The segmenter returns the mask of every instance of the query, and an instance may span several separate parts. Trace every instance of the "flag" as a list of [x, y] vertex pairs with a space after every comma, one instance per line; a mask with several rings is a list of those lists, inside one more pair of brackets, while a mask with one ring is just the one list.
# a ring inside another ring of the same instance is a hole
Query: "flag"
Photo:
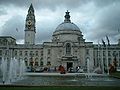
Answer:
[[100, 44], [98, 40], [98, 46], [100, 49]]
[[106, 34], [107, 43], [108, 41], [108, 46], [110, 46], [110, 42], [108, 36]]
[[118, 29], [118, 34], [120, 31], [118, 27]]
[[103, 39], [102, 40], [103, 46], [106, 47], [106, 45]]
[[18, 32], [18, 28], [16, 28], [17, 33]]

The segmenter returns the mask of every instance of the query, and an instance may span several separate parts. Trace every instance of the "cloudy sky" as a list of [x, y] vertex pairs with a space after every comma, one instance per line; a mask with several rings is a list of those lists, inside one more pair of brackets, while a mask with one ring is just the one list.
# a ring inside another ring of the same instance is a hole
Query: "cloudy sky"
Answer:
[[[52, 35], [58, 25], [64, 21], [64, 17], [66, 10], [69, 10], [70, 12], [71, 17], [71, 21], [77, 25], [80, 29], [83, 32], [81, 33], [85, 36], [83, 38], [87, 40], [85, 41], [88, 41], [96, 43], [102, 39], [106, 40], [105, 36], [108, 35], [109, 38], [111, 43], [117, 43], [117, 42], [120, 37], [120, 0], [0, 0], [0, 36], [11, 36], [17, 39], [17, 43], [24, 43], [24, 37], [25, 21], [28, 9], [31, 3], [32, 3], [35, 10], [36, 22], [36, 43], [41, 43], [45, 41], [49, 41], [52, 39]], [[19, 30], [17, 31], [16, 32], [16, 27]]]

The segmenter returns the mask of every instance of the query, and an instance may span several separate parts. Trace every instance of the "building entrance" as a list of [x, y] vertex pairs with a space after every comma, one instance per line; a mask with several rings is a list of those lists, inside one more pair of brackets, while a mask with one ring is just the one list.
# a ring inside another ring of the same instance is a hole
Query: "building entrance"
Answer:
[[67, 72], [69, 68], [72, 67], [73, 67], [73, 62], [67, 62]]

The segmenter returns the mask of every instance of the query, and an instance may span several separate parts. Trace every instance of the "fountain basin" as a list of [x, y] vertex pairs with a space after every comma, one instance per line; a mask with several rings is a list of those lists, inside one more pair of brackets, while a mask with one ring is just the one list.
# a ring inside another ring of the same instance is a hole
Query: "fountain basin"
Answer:
[[87, 73], [68, 73], [64, 74], [56, 73], [25, 73], [25, 75], [26, 75], [24, 79], [13, 83], [10, 85], [24, 85], [28, 86], [26, 85], [30, 86], [28, 85], [32, 86], [30, 85], [35, 86], [120, 86], [120, 79], [115, 78], [107, 76], [107, 75], [98, 74], [94, 74], [88, 77], [86, 77]]

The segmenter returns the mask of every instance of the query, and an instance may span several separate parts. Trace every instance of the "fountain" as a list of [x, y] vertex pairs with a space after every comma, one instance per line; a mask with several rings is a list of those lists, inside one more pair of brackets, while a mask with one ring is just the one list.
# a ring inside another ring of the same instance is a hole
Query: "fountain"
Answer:
[[85, 76], [87, 77], [85, 78], [89, 78], [90, 76], [90, 61], [88, 57], [87, 60], [87, 72]]
[[26, 67], [25, 69], [25, 65], [24, 60], [20, 60], [18, 61], [17, 59], [13, 58], [12, 57], [8, 66], [7, 62], [8, 63], [6, 59], [5, 61], [3, 57], [2, 60], [1, 66], [2, 74], [2, 80], [3, 84], [9, 84], [13, 82], [17, 82], [15, 81], [23, 79], [23, 77]]
[[6, 80], [7, 74], [6, 75], [7, 71], [7, 60], [4, 60], [2, 57], [1, 68], [0, 66], [2, 73], [2, 83], [4, 84]]
[[24, 74], [26, 70], [26, 68], [24, 60], [20, 60], [20, 64], [19, 68], [20, 66], [19, 70], [20, 68], [19, 73], [19, 77], [22, 78], [23, 78]]
[[[111, 86], [111, 85], [115, 86], [119, 86], [120, 84], [120, 80], [116, 78], [112, 78], [107, 76], [106, 74], [106, 76], [102, 74], [98, 74], [92, 73], [90, 71], [90, 61], [88, 57], [87, 62], [87, 72], [85, 73], [71, 73], [61, 74], [56, 72], [52, 73], [47, 72], [43, 73], [33, 73], [27, 72], [29, 73], [24, 74], [25, 70], [25, 65], [24, 60], [18, 60], [14, 58], [13, 57], [10, 61], [9, 65], [7, 67], [7, 60], [2, 59], [1, 69], [2, 71], [3, 76], [2, 78], [3, 84], [16, 85], [36, 85], [34, 86], [39, 85], [46, 85], [44, 86], [48, 85], [52, 86], [52, 85], [56, 86], [57, 85], [69, 85], [86, 86]], [[23, 75], [26, 75], [25, 79], [24, 77], [23, 79]], [[8, 68], [10, 69], [7, 69]]]
[[16, 80], [17, 78], [17, 71], [19, 70], [18, 67], [19, 65], [15, 58], [13, 59], [11, 59], [10, 64], [9, 73], [9, 77], [10, 83]]

